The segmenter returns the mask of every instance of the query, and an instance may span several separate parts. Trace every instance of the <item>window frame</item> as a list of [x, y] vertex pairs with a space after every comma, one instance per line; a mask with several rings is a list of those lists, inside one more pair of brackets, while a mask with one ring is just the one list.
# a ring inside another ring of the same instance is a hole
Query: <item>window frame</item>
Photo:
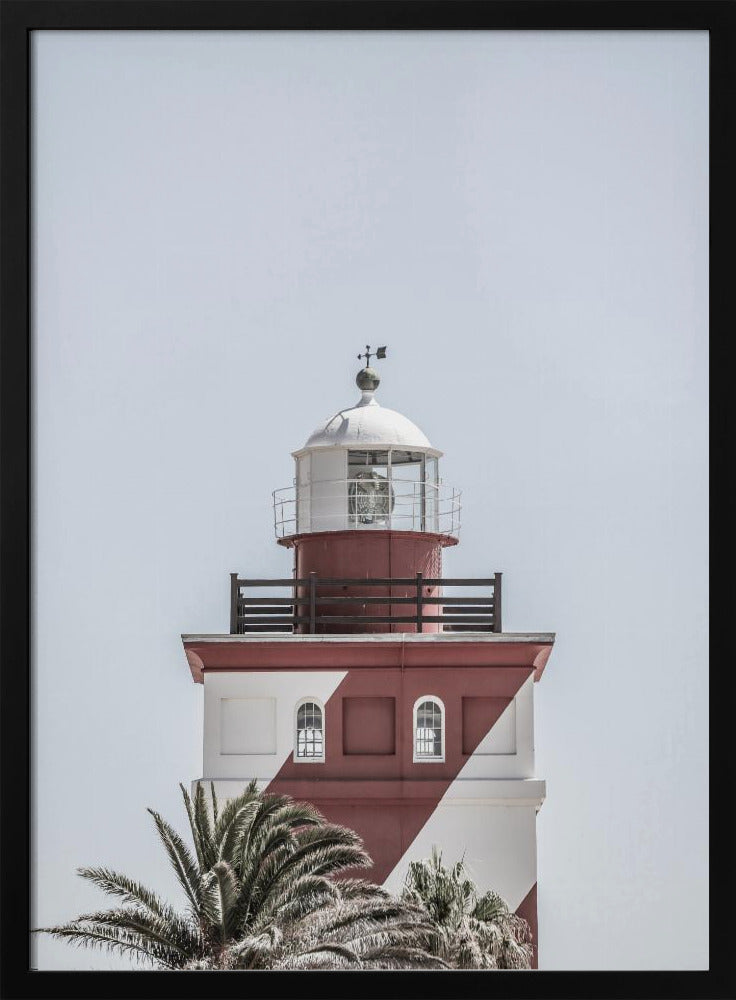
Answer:
[[[446, 753], [446, 709], [443, 701], [436, 695], [427, 694], [418, 698], [415, 702], [413, 708], [412, 747], [414, 763], [445, 763]], [[419, 709], [425, 702], [431, 702], [439, 708], [441, 724], [440, 728], [441, 740], [441, 755], [417, 755], [417, 722]]]
[[[306, 764], [324, 763], [326, 758], [326, 738], [325, 707], [323, 702], [318, 698], [314, 696], [307, 696], [300, 699], [296, 704], [294, 709], [293, 726], [293, 763]], [[322, 752], [321, 756], [300, 756], [298, 752], [299, 748], [299, 712], [302, 706], [312, 704], [318, 707], [321, 713]]]

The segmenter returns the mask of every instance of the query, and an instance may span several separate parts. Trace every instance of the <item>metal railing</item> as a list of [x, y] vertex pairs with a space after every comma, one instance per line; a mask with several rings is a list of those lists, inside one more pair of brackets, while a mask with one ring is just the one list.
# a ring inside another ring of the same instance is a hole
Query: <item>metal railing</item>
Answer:
[[380, 481], [380, 489], [366, 492], [376, 481], [354, 478], [316, 482], [302, 488], [295, 485], [273, 490], [274, 531], [278, 539], [305, 532], [354, 529], [361, 530], [396, 530], [429, 532], [457, 536], [460, 530], [461, 492], [453, 487], [426, 481], [393, 479]]
[[[308, 577], [287, 579], [243, 579], [231, 573], [230, 634], [244, 634], [257, 632], [314, 633], [335, 630], [336, 626], [384, 625], [389, 632], [394, 625], [413, 625], [421, 633], [426, 625], [439, 625], [442, 632], [502, 632], [502, 573], [496, 573], [490, 578], [449, 579], [424, 577], [420, 572], [413, 578], [322, 578], [311, 572]], [[490, 589], [490, 593], [448, 597], [443, 593], [446, 587]], [[276, 587], [288, 590], [287, 596], [273, 597], [247, 596], [251, 590]], [[370, 605], [390, 609], [388, 614], [365, 614]], [[366, 594], [363, 588], [383, 588], [384, 594]], [[360, 588], [360, 593], [346, 594], [347, 588]], [[337, 588], [344, 592], [337, 594], [324, 593]], [[363, 613], [348, 613], [358, 605]], [[401, 591], [397, 596], [392, 593], [394, 589]]]

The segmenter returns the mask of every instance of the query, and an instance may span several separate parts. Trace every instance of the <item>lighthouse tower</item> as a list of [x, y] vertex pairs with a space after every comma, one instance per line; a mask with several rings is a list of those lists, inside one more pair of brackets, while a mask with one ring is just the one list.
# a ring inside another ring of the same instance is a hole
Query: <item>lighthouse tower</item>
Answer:
[[219, 798], [235, 797], [255, 777], [261, 788], [313, 802], [328, 819], [358, 831], [375, 863], [366, 876], [394, 891], [400, 889], [410, 861], [428, 857], [436, 844], [447, 864], [463, 858], [480, 888], [492, 888], [530, 922], [536, 943], [536, 815], [545, 797], [545, 783], [534, 776], [533, 697], [554, 642], [554, 634], [502, 632], [502, 574], [460, 579], [443, 577], [442, 551], [459, 543], [460, 493], [441, 480], [441, 454], [411, 420], [377, 401], [379, 379], [366, 349], [366, 366], [357, 374], [358, 400], [319, 425], [296, 452], [294, 485], [274, 492], [276, 541], [293, 553], [293, 574], [280, 580], [230, 575], [230, 633], [182, 636], [193, 679], [204, 686], [203, 782], [213, 782]]

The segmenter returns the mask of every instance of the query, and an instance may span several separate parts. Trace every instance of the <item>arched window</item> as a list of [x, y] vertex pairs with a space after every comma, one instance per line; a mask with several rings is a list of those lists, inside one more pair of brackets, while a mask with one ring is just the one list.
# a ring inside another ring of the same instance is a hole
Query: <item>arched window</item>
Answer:
[[306, 699], [299, 703], [296, 713], [296, 732], [294, 760], [304, 762], [320, 762], [325, 760], [324, 721], [324, 713], [322, 705], [314, 699]]
[[440, 699], [433, 696], [422, 696], [414, 705], [414, 762], [431, 761], [444, 761], [445, 713], [443, 704]]

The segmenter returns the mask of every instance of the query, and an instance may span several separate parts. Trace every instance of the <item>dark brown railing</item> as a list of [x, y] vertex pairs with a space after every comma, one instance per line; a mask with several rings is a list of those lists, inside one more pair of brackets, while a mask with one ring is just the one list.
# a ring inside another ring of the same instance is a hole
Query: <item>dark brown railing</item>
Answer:
[[[285, 633], [335, 631], [335, 626], [353, 626], [380, 625], [414, 625], [417, 632], [422, 632], [425, 625], [440, 625], [443, 632], [501, 632], [502, 573], [495, 573], [491, 578], [448, 579], [426, 578], [420, 573], [414, 578], [322, 578], [312, 572], [307, 578], [265, 579], [243, 579], [231, 573], [230, 633], [278, 632]], [[391, 608], [390, 615], [340, 614], [341, 606], [350, 605], [364, 608], [372, 604]], [[389, 588], [389, 592], [372, 597], [361, 593], [332, 595], [324, 593], [324, 588], [337, 589], [377, 587]], [[469, 596], [445, 596], [444, 589], [449, 587], [490, 588], [490, 594]], [[288, 595], [277, 597], [246, 596], [249, 590], [275, 587], [289, 590]], [[393, 587], [405, 592], [400, 596], [392, 596]], [[406, 613], [397, 612], [393, 606], [406, 606]], [[430, 588], [441, 588], [433, 594], [424, 593]]]

